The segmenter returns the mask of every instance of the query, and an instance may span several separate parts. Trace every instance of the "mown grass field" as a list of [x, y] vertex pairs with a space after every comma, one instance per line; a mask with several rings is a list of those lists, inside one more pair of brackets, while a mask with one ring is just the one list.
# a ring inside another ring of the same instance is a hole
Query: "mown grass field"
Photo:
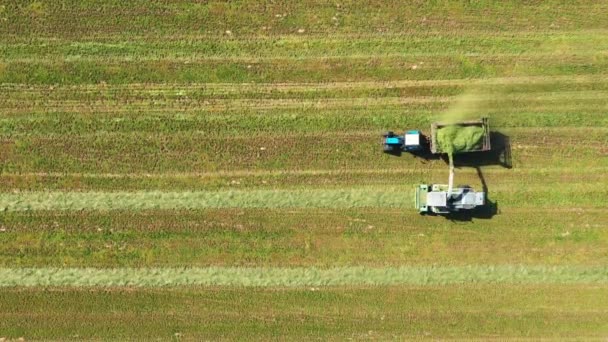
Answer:
[[[397, 2], [373, 1], [188, 2], [184, 1], [4, 1], [0, 6], [0, 339], [123, 339], [250, 340], [455, 338], [460, 339], [603, 339], [608, 335], [608, 184], [608, 1]], [[431, 123], [465, 107], [471, 117], [489, 116], [492, 129], [510, 138], [512, 169], [487, 159], [479, 169], [463, 166], [456, 170], [456, 182], [481, 188], [483, 176], [495, 213], [467, 218], [420, 217], [413, 207], [413, 187], [421, 182], [447, 182], [445, 161], [383, 155], [379, 141], [382, 130], [428, 129]]]

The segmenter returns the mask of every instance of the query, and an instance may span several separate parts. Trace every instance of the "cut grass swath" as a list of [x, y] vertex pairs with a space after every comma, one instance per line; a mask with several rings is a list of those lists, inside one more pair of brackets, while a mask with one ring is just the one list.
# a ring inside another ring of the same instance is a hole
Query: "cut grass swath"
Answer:
[[250, 208], [318, 207], [340, 208], [357, 207], [401, 207], [409, 205], [411, 201], [411, 195], [405, 198], [398, 196], [399, 192], [391, 190], [344, 189], [346, 190], [295, 190], [291, 191], [277, 190], [229, 191], [185, 192], [117, 192], [113, 193], [95, 192], [35, 192], [15, 194], [0, 194], [0, 206], [6, 210], [79, 210], [83, 209], [96, 210], [129, 209], [134, 210], [148, 209], [207, 208], [235, 207]]
[[[363, 208], [367, 207], [384, 208], [413, 208], [413, 184], [401, 187], [361, 187], [336, 189], [244, 190], [165, 192], [158, 191], [114, 192], [36, 192], [0, 193], [0, 209], [6, 211], [51, 210], [119, 210], [177, 209], [220, 208]], [[524, 190], [494, 192], [492, 196], [499, 201], [507, 201], [509, 208], [524, 205], [534, 205], [538, 207], [548, 207], [581, 205], [603, 207], [602, 199], [608, 194], [607, 189], [597, 189], [594, 184], [589, 185], [573, 184], [568, 187], [537, 186]]]
[[608, 283], [608, 268], [602, 267], [591, 268], [579, 267], [557, 267], [500, 265], [496, 266], [438, 267], [394, 267], [378, 268], [350, 267], [326, 269], [316, 268], [226, 268], [219, 267], [201, 268], [131, 268], [109, 269], [77, 268], [42, 268], [0, 269], [0, 286], [124, 286], [147, 287], [195, 285], [214, 286], [272, 286], [295, 287], [299, 286], [394, 285], [406, 284], [415, 285], [434, 285], [480, 283], [516, 283], [537, 284]]

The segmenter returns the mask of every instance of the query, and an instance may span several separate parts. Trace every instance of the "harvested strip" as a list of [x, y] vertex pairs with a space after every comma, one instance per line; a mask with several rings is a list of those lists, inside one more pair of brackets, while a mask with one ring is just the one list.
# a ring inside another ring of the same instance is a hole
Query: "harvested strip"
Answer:
[[[66, 85], [76, 85], [107, 82], [114, 84], [141, 83], [187, 83], [191, 82], [204, 83], [293, 83], [350, 82], [355, 74], [360, 81], [386, 81], [479, 78], [483, 76], [508, 75], [552, 76], [557, 75], [600, 75], [606, 70], [607, 62], [594, 56], [569, 56], [554, 58], [539, 56], [476, 56], [466, 57], [467, 63], [463, 63], [462, 57], [450, 56], [428, 56], [412, 59], [412, 62], [424, 63], [424, 67], [404, 71], [404, 57], [396, 57], [360, 58], [307, 59], [297, 60], [266, 60], [255, 63], [255, 67], [248, 68], [251, 63], [224, 60], [186, 63], [168, 60], [129, 62], [119, 61], [100, 63], [96, 61], [59, 61], [40, 60], [31, 63], [21, 62], [12, 62], [4, 63], [4, 72], [0, 74], [0, 83], [20, 83], [53, 85], [59, 83]], [[513, 71], [513, 64], [518, 64], [517, 71]]]
[[262, 341], [277, 340], [278, 335], [284, 340], [424, 340], [514, 340], [518, 341], [541, 340], [603, 340], [608, 333], [608, 286], [591, 284], [555, 285], [467, 284], [442, 286], [338, 287], [299, 287], [287, 289], [240, 287], [112, 288], [47, 288], [41, 287], [19, 288], [3, 288], [0, 294], [2, 309], [0, 328], [3, 335], [13, 339], [24, 336], [31, 340], [188, 340], [235, 340]]
[[[340, 36], [324, 37], [310, 37], [284, 36], [271, 38], [247, 39], [196, 38], [184, 40], [161, 37], [155, 39], [116, 39], [101, 41], [75, 41], [51, 39], [34, 39], [26, 42], [12, 42], [0, 44], [0, 51], [4, 52], [4, 59], [13, 61], [32, 60], [43, 58], [54, 60], [91, 60], [95, 59], [112, 60], [120, 59], [129, 61], [157, 59], [188, 60], [224, 58], [234, 60], [268, 59], [277, 58], [324, 58], [358, 56], [388, 56], [393, 55], [412, 56], [462, 54], [467, 56], [485, 54], [497, 55], [564, 54], [568, 53], [591, 54], [605, 51], [607, 42], [601, 32], [586, 32], [559, 37], [560, 49], [556, 51], [556, 44], [547, 42], [551, 35], [539, 34], [532, 36], [507, 37], [496, 35], [477, 36], [469, 35], [464, 40], [462, 36], [431, 36], [420, 34], [413, 36], [370, 36], [357, 38]], [[40, 49], [40, 44], [46, 48]]]
[[[101, 36], [120, 37], [163, 37], [167, 39], [188, 36], [221, 36], [228, 27], [238, 37], [286, 35], [296, 33], [293, 18], [299, 18], [294, 22], [315, 23], [307, 25], [306, 35], [328, 35], [332, 36], [377, 33], [383, 28], [382, 32], [398, 34], [413, 34], [448, 30], [453, 34], [465, 31], [491, 33], [503, 31], [529, 32], [532, 27], [537, 32], [605, 29], [606, 25], [605, 6], [603, 1], [561, 2], [555, 1], [523, 4], [519, 1], [504, 1], [497, 4], [469, 4], [425, 2], [412, 6], [407, 2], [382, 7], [375, 2], [356, 2], [349, 6], [344, 14], [346, 21], [339, 15], [340, 25], [335, 26], [334, 21], [320, 19], [336, 13], [336, 5], [323, 2], [279, 2], [272, 4], [265, 2], [219, 2], [212, 6], [205, 3], [203, 8], [199, 2], [184, 4], [172, 1], [151, 1], [108, 2], [101, 6], [96, 2], [80, 2], [54, 1], [45, 5], [40, 15], [34, 15], [31, 9], [8, 10], [18, 5], [9, 5], [2, 15], [6, 20], [0, 28], [3, 38], [7, 40], [11, 37], [46, 37], [84, 39]], [[280, 13], [265, 28], [260, 27], [262, 18], [270, 19], [270, 13]], [[422, 13], [442, 13], [441, 17], [421, 20]], [[282, 19], [288, 14], [288, 20]]]
[[[195, 178], [218, 177], [240, 177], [273, 176], [298, 175], [308, 175], [312, 176], [325, 175], [341, 176], [353, 174], [372, 175], [416, 174], [417, 177], [430, 172], [426, 169], [422, 170], [402, 167], [401, 169], [396, 167], [388, 169], [332, 169], [272, 170], [221, 170], [213, 172], [175, 172], [153, 173], [77, 173], [55, 172], [34, 172], [16, 173], [4, 172], [0, 174], [0, 178], [18, 178], [37, 177], [44, 178], [48, 177], [59, 178], [143, 178], [147, 179], [152, 178]], [[593, 174], [584, 177], [601, 176], [607, 176], [602, 172], [607, 171], [605, 167], [593, 167], [584, 169], [569, 167], [555, 167], [553, 168], [541, 168], [519, 169], [510, 170], [507, 172], [516, 174], [518, 176], [532, 174], [534, 175], [539, 174], [546, 178], [549, 174], [561, 174], [588, 172]], [[483, 169], [484, 174], [506, 173], [501, 169]], [[472, 169], [464, 169], [459, 172], [472, 174], [477, 173]]]
[[[306, 91], [312, 88], [316, 90], [337, 89], [378, 89], [400, 87], [416, 87], [427, 86], [431, 87], [448, 86], [464, 86], [485, 85], [489, 86], [512, 85], [523, 85], [572, 84], [604, 83], [607, 75], [597, 74], [595, 75], [573, 75], [563, 76], [559, 75], [492, 77], [487, 78], [455, 79], [407, 80], [383, 81], [354, 81], [311, 83], [299, 83], [295, 82], [283, 83], [279, 82], [267, 83], [167, 83], [162, 84], [152, 83], [100, 84], [54, 85], [52, 90], [56, 92], [75, 92], [102, 93], [106, 92], [143, 91], [153, 92], [157, 94], [178, 94], [182, 91], [207, 90], [216, 92], [233, 92], [239, 94], [246, 91], [253, 91], [265, 93], [276, 91]], [[18, 91], [20, 95], [44, 91], [48, 93], [50, 89], [48, 85], [42, 85], [18, 83], [0, 83], [0, 89], [7, 92]]]
[[[453, 96], [429, 96], [423, 95], [379, 96], [372, 98], [363, 93], [361, 97], [350, 97], [343, 94], [319, 94], [319, 98], [313, 99], [302, 98], [302, 96], [311, 97], [317, 90], [313, 88], [306, 93], [294, 94], [287, 94], [283, 97], [274, 92], [275, 99], [257, 98], [263, 94], [250, 94], [251, 98], [222, 99], [215, 95], [205, 97], [191, 98], [187, 96], [170, 98], [160, 98], [156, 95], [150, 94], [142, 94], [136, 99], [137, 94], [128, 95], [119, 99], [105, 99], [101, 97], [78, 100], [58, 99], [24, 103], [24, 98], [5, 99], [0, 98], [0, 112], [3, 117], [22, 116], [33, 112], [56, 113], [61, 112], [76, 113], [80, 112], [109, 113], [127, 113], [139, 110], [147, 110], [160, 112], [177, 109], [190, 112], [222, 112], [240, 110], [244, 110], [248, 113], [274, 109], [325, 109], [389, 108], [400, 105], [436, 105], [453, 103], [458, 99]], [[581, 91], [561, 92], [537, 92], [530, 94], [486, 95], [477, 97], [470, 101], [481, 105], [490, 106], [495, 111], [502, 108], [498, 105], [516, 103], [521, 106], [561, 104], [567, 104], [576, 101], [580, 108], [587, 108], [594, 105], [605, 104], [604, 98], [608, 95], [606, 91]]]
[[233, 267], [187, 268], [129, 268], [107, 269], [81, 268], [46, 268], [0, 269], [0, 286], [120, 286], [153, 287], [194, 285], [215, 286], [279, 286], [296, 287], [300, 286], [393, 285], [405, 284], [420, 285], [430, 285], [484, 283], [581, 284], [585, 283], [602, 284], [608, 283], [608, 267], [558, 267], [501, 265], [497, 266], [437, 267], [397, 267], [377, 268], [351, 267], [324, 269], [316, 268], [237, 268]]
[[456, 222], [440, 217], [421, 216], [414, 210], [395, 208], [316, 209], [312, 208], [262, 209], [227, 208], [194, 210], [99, 211], [44, 211], [3, 213], [0, 225], [0, 267], [93, 267], [98, 268], [131, 267], [320, 267], [324, 268], [352, 266], [383, 267], [448, 265], [452, 266], [483, 265], [607, 266], [608, 260], [604, 247], [608, 239], [608, 208], [522, 206], [518, 208], [505, 208], [500, 204], [500, 213], [489, 220], [475, 218], [468, 222]]

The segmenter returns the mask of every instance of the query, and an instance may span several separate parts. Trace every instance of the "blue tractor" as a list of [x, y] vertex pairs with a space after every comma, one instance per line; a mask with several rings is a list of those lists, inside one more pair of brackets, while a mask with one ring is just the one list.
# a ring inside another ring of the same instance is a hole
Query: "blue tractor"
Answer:
[[412, 152], [421, 151], [423, 147], [424, 138], [422, 134], [419, 130], [410, 130], [401, 135], [396, 135], [393, 131], [388, 131], [383, 134], [383, 148], [384, 152], [389, 153]]

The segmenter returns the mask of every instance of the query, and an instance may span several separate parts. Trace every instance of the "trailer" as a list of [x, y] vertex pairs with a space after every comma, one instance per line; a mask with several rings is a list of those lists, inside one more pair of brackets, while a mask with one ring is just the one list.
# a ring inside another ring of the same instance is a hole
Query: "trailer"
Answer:
[[488, 151], [491, 150], [489, 121], [487, 117], [482, 119], [450, 123], [442, 123], [436, 122], [431, 124], [430, 147], [431, 153], [438, 154], [447, 153], [447, 151], [443, 151], [438, 141], [438, 134], [440, 130], [449, 126], [458, 126], [463, 128], [472, 127], [480, 127], [483, 131], [483, 135], [480, 144], [474, 148], [459, 151], [455, 153], [478, 152]]

